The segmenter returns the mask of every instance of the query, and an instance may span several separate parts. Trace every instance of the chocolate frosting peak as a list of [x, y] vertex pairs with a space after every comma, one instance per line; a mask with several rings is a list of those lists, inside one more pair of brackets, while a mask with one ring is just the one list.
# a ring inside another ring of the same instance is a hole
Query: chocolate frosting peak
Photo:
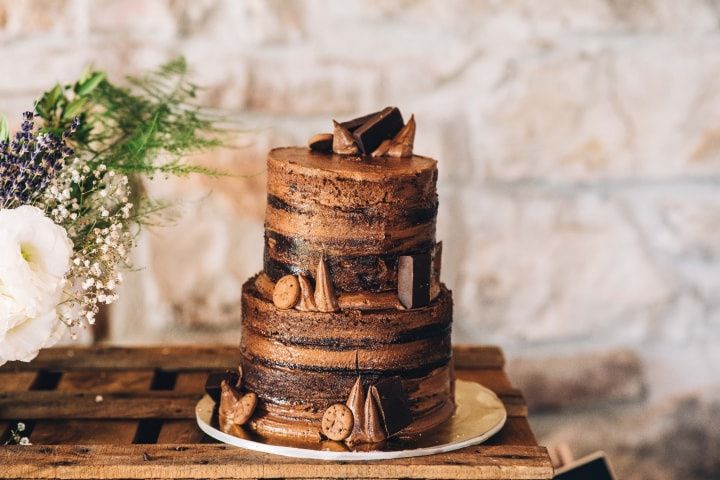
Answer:
[[353, 444], [365, 442], [368, 440], [364, 430], [365, 422], [365, 417], [364, 412], [366, 399], [364, 390], [361, 379], [359, 376], [351, 389], [346, 404], [353, 414], [354, 418], [354, 422], [353, 429], [350, 435], [345, 441], [349, 444]]

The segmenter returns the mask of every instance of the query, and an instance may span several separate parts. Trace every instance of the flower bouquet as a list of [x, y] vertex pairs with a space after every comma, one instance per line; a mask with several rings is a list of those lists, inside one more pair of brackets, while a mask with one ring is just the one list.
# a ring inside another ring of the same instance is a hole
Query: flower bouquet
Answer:
[[75, 84], [54, 86], [37, 101], [33, 112], [24, 112], [20, 130], [10, 137], [5, 119], [0, 119], [0, 365], [13, 360], [30, 361], [44, 348], [55, 344], [69, 328], [73, 337], [78, 327], [93, 324], [100, 306], [114, 302], [138, 229], [149, 222], [165, 205], [147, 198], [142, 187], [142, 177], [156, 174], [181, 175], [192, 173], [216, 174], [210, 170], [182, 161], [186, 155], [222, 145], [222, 131], [216, 119], [192, 103], [198, 88], [187, 80], [187, 67], [184, 59], [177, 59], [141, 77], [128, 77], [126, 85], [119, 86], [110, 82], [102, 71], [86, 71]]

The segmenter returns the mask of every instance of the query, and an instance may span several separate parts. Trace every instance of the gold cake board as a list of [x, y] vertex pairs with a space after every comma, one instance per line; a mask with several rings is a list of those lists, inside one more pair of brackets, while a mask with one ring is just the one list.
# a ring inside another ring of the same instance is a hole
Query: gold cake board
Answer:
[[475, 382], [457, 380], [455, 393], [456, 411], [452, 417], [431, 431], [412, 440], [390, 441], [383, 450], [363, 451], [351, 451], [343, 443], [330, 441], [305, 443], [283, 438], [270, 438], [262, 437], [242, 428], [237, 428], [232, 435], [219, 429], [214, 401], [207, 394], [196, 405], [196, 418], [199, 428], [209, 436], [221, 442], [245, 449], [289, 457], [333, 461], [353, 461], [382, 460], [414, 457], [444, 453], [479, 444], [490, 438], [502, 428], [507, 418], [507, 412], [502, 402], [494, 392]]

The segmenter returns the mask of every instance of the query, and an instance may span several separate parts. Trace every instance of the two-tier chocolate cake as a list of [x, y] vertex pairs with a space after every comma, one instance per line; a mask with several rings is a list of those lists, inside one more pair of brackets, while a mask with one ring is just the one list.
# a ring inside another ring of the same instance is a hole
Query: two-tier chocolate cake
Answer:
[[310, 147], [276, 148], [269, 153], [267, 162], [268, 184], [263, 271], [245, 283], [242, 294], [242, 335], [239, 373], [223, 381], [219, 414], [223, 430], [242, 424], [261, 435], [292, 437], [317, 441], [328, 439], [378, 449], [384, 440], [421, 435], [449, 418], [454, 412], [454, 379], [451, 362], [452, 297], [439, 280], [441, 248], [435, 237], [438, 202], [436, 191], [437, 161], [411, 153], [416, 126], [413, 117], [406, 124], [397, 108], [388, 107], [382, 111], [335, 125], [334, 134], [319, 134], [310, 139]]

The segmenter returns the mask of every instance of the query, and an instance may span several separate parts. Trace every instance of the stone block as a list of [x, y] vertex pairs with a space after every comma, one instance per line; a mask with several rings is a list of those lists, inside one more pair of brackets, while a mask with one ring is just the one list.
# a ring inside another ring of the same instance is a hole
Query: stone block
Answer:
[[675, 284], [647, 254], [645, 245], [633, 224], [628, 221], [625, 209], [610, 196], [600, 192], [548, 187], [505, 188], [489, 186], [485, 188], [456, 189], [446, 192], [441, 201], [438, 230], [444, 243], [444, 280], [454, 289], [458, 322], [454, 331], [466, 341], [499, 342], [508, 347], [593, 338], [608, 342], [633, 342], [647, 338], [655, 326], [662, 323], [664, 308], [673, 301]]
[[178, 27], [169, 5], [169, 1], [162, 0], [149, 2], [141, 0], [96, 0], [87, 4], [88, 9], [89, 29], [93, 33], [105, 35], [112, 35], [122, 38], [135, 36], [140, 37], [145, 41], [172, 39], [177, 33]]
[[513, 384], [522, 390], [528, 406], [532, 412], [604, 405], [611, 402], [629, 402], [642, 400], [647, 389], [641, 359], [630, 349], [611, 349], [548, 356], [536, 355], [531, 357], [523, 356], [512, 358], [507, 365], [508, 374]]
[[380, 72], [337, 62], [327, 62], [315, 57], [307, 51], [289, 51], [280, 56], [255, 57], [250, 63], [248, 94], [246, 108], [266, 113], [300, 115], [314, 115], [323, 114], [340, 117], [344, 115], [351, 116], [357, 112], [368, 112], [377, 110], [378, 94], [380, 86]]

